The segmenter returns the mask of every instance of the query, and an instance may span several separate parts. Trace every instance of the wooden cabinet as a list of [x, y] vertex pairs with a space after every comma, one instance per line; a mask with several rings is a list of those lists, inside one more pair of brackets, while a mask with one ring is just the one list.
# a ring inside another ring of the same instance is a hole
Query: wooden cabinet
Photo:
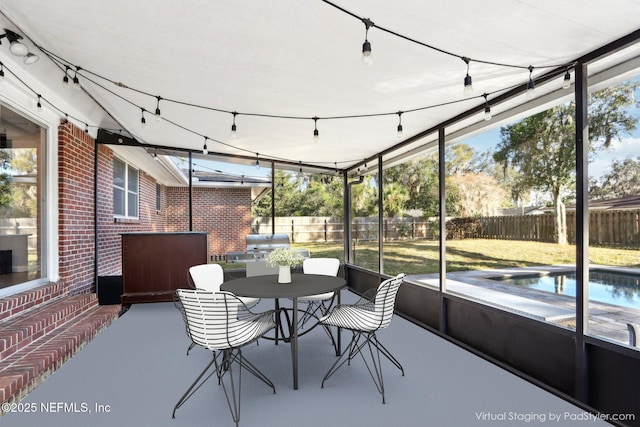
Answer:
[[194, 232], [174, 233], [128, 233], [122, 234], [122, 260], [123, 288], [122, 303], [161, 302], [172, 301], [175, 290], [181, 288], [189, 288], [188, 275], [188, 268], [194, 265], [207, 263], [207, 233]]

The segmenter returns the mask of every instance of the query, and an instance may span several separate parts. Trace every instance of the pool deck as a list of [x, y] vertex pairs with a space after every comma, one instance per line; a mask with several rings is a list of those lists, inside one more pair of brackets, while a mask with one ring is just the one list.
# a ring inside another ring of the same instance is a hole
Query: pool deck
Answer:
[[[498, 282], [491, 278], [538, 274], [548, 274], [576, 270], [573, 265], [535, 267], [447, 272], [447, 288], [449, 292], [542, 321], [553, 323], [571, 329], [575, 329], [575, 297], [557, 294]], [[588, 333], [620, 344], [629, 345], [628, 323], [640, 324], [640, 310], [603, 303], [589, 301], [589, 314]], [[414, 283], [433, 288], [438, 288], [438, 274], [410, 275], [406, 280]], [[590, 269], [606, 270], [613, 272], [640, 275], [640, 269], [602, 266], [591, 264]]]

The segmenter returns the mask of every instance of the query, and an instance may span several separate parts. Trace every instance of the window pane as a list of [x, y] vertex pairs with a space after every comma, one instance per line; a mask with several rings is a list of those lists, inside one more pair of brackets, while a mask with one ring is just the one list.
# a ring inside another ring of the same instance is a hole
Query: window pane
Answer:
[[113, 176], [113, 182], [115, 186], [123, 188], [125, 187], [126, 171], [126, 164], [120, 160], [114, 157]]
[[124, 190], [118, 188], [114, 188], [113, 196], [114, 214], [124, 216], [125, 214], [125, 194]]
[[135, 193], [128, 193], [128, 197], [127, 216], [132, 217], [137, 217], [138, 215], [138, 195]]
[[[638, 254], [640, 243], [640, 161], [637, 148], [640, 135], [637, 99], [640, 99], [640, 76], [636, 75], [627, 80], [611, 82], [605, 89], [590, 91], [589, 122], [602, 123], [601, 127], [590, 127], [589, 137], [591, 160], [588, 166], [589, 184], [588, 194], [589, 240], [588, 257], [591, 264], [589, 268], [588, 295], [589, 301], [588, 334], [624, 345], [635, 346], [640, 351], [640, 336], [636, 336], [640, 328], [640, 258]], [[576, 280], [575, 276], [566, 278], [568, 292], [575, 292]]]
[[130, 166], [128, 168], [128, 185], [127, 187], [129, 191], [133, 192], [138, 193], [138, 171], [134, 168]]
[[43, 128], [0, 104], [0, 179], [0, 273], [2, 277], [0, 288], [4, 288], [21, 283], [40, 278], [46, 269], [43, 243], [45, 239], [43, 226], [46, 212], [43, 208], [45, 200], [42, 191], [45, 186], [45, 153], [46, 133]]

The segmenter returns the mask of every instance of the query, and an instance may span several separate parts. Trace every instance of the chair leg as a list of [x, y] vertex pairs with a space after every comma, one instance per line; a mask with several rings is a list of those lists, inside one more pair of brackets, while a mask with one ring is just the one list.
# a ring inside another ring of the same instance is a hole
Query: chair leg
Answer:
[[[381, 362], [380, 361], [380, 350], [376, 345], [371, 342], [373, 337], [375, 340], [375, 335], [368, 334], [360, 350], [366, 345], [369, 351], [369, 354], [373, 368], [373, 372], [362, 351], [359, 351], [363, 361], [368, 370], [373, 381], [382, 397], [382, 403], [385, 404], [384, 385]], [[373, 350], [374, 346], [376, 349], [375, 355]]]
[[372, 344], [391, 362], [401, 371], [403, 377], [404, 376], [405, 376], [404, 370], [402, 366], [398, 360], [378, 341], [377, 336], [374, 334], [372, 338]]
[[[334, 374], [340, 367], [346, 363], [350, 364], [350, 361], [359, 353], [377, 389], [382, 396], [382, 403], [386, 404], [384, 389], [384, 385], [380, 355], [384, 356], [396, 366], [401, 372], [404, 377], [404, 371], [402, 366], [378, 340], [375, 333], [370, 333], [354, 332], [354, 336], [348, 346], [342, 353], [337, 361], [331, 367], [323, 379], [321, 387], [324, 388], [324, 382]], [[362, 352], [366, 346], [369, 352]], [[364, 354], [368, 353], [369, 362]], [[362, 342], [359, 341], [363, 338]]]
[[196, 343], [194, 342], [192, 342], [188, 348], [186, 355], [188, 356], [190, 351], [196, 346]]
[[357, 342], [361, 334], [357, 332], [354, 332], [352, 339], [349, 344], [340, 355], [324, 376], [321, 384], [321, 388], [324, 388], [324, 384], [326, 380], [330, 378], [340, 367], [351, 360], [356, 353], [353, 353], [353, 349], [357, 348]]
[[[219, 380], [220, 380], [216, 361], [217, 355], [214, 351], [213, 355], [212, 360], [199, 375], [196, 379], [183, 395], [178, 401], [175, 406], [172, 413], [172, 418], [175, 418], [175, 414], [178, 408], [179, 408], [201, 387], [214, 373], [218, 375]], [[217, 368], [207, 376], [204, 380], [200, 381], [215, 362]]]
[[[216, 360], [216, 369], [219, 373], [219, 379], [225, 393], [225, 396], [234, 421], [238, 426], [240, 417], [241, 382], [242, 370], [243, 367], [260, 380], [272, 388], [274, 394], [276, 393], [274, 384], [260, 371], [250, 362], [242, 356], [241, 348], [234, 350], [225, 350], [222, 362], [219, 366]], [[235, 362], [238, 366], [238, 377], [235, 381], [232, 367]], [[224, 375], [228, 371], [230, 391], [225, 384]]]
[[[218, 362], [218, 355], [214, 352], [212, 360], [200, 374], [193, 383], [183, 395], [175, 406], [171, 418], [175, 418], [176, 410], [184, 404], [210, 377], [216, 374], [218, 379], [218, 384], [222, 386], [234, 421], [238, 426], [240, 413], [240, 398], [242, 369], [243, 367], [257, 378], [267, 385], [272, 388], [274, 394], [276, 393], [275, 386], [265, 375], [243, 356], [241, 350], [224, 350], [222, 353], [222, 360]], [[238, 366], [238, 377], [236, 382], [232, 367], [235, 362]], [[228, 372], [229, 380], [229, 390], [223, 378]], [[203, 379], [202, 379], [212, 366], [214, 365], [213, 371]]]

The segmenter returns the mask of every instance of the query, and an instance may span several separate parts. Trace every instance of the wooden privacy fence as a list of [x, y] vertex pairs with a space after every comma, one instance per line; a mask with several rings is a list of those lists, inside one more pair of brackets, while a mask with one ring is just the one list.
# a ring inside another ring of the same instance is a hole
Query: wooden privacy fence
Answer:
[[[524, 240], [547, 242], [554, 242], [554, 233], [553, 214], [543, 214], [541, 215], [527, 215], [484, 217], [478, 218], [482, 223], [482, 229], [476, 237], [491, 239]], [[593, 210], [589, 212], [589, 244], [640, 245], [640, 210]], [[576, 231], [576, 214], [574, 210], [566, 213], [567, 231], [568, 242], [575, 243]]]
[[[482, 224], [481, 231], [474, 237], [478, 238], [548, 242], [554, 242], [553, 214], [532, 215], [498, 216], [477, 218]], [[632, 210], [592, 210], [589, 214], [589, 244], [640, 245], [640, 209]], [[291, 242], [324, 242], [343, 241], [344, 225], [341, 217], [275, 217], [275, 234], [288, 234]], [[416, 239], [437, 239], [439, 228], [437, 219], [403, 218], [385, 218], [383, 226], [383, 240]], [[378, 240], [378, 217], [355, 217], [352, 224], [352, 238], [357, 241]], [[262, 234], [272, 233], [271, 217], [255, 217], [252, 222], [252, 232]], [[576, 218], [575, 211], [568, 211], [567, 216], [567, 238], [570, 243], [575, 243], [576, 229]]]
[[[275, 234], [288, 234], [292, 243], [343, 241], [344, 237], [344, 226], [342, 217], [275, 217]], [[423, 220], [416, 218], [384, 218], [384, 240], [391, 240], [417, 238], [436, 238], [438, 229], [437, 222], [430, 220]], [[378, 217], [355, 217], [352, 224], [352, 238], [359, 241], [378, 239]], [[252, 232], [260, 234], [271, 233], [272, 227], [271, 217], [255, 217], [252, 222]]]

